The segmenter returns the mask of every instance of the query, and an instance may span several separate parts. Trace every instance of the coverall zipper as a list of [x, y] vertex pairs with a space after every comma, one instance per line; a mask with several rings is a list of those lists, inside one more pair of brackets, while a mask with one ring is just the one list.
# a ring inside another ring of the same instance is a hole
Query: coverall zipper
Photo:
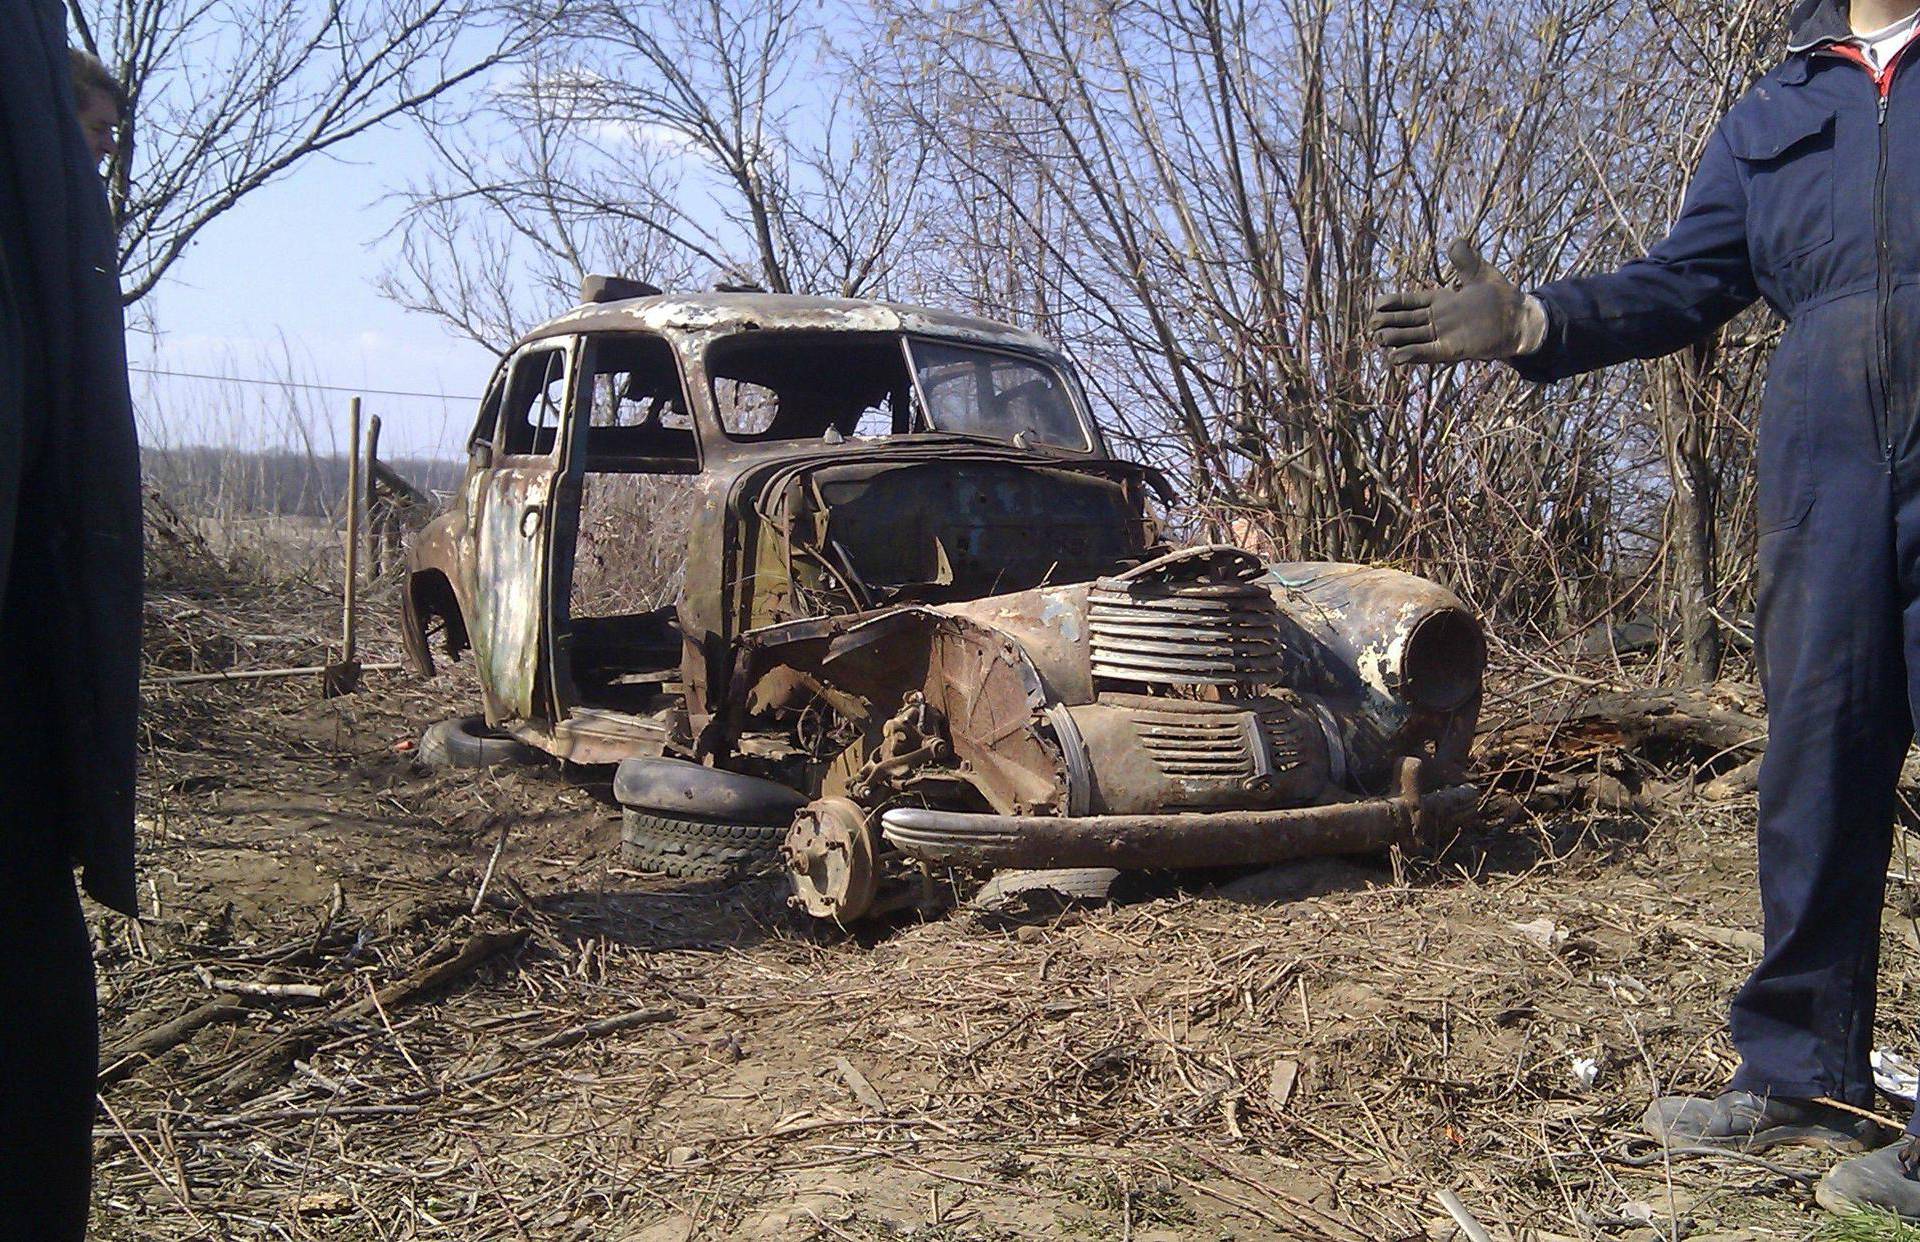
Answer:
[[1894, 74], [1911, 42], [1900, 47], [1882, 68], [1874, 70], [1857, 47], [1837, 44], [1826, 50], [1856, 64], [1867, 72], [1877, 91], [1876, 124], [1877, 157], [1873, 204], [1876, 263], [1875, 331], [1878, 367], [1875, 430], [1889, 473], [1894, 459], [1894, 430], [1891, 417], [1890, 373], [1892, 361], [1888, 330], [1890, 316], [1891, 280], [1886, 205], [1886, 181], [1888, 160], [1887, 117]]
[[1884, 459], [1891, 471], [1894, 454], [1890, 388], [1891, 358], [1888, 328], [1890, 316], [1891, 284], [1886, 217], [1887, 131], [1886, 122], [1894, 70], [1901, 56], [1897, 53], [1874, 79], [1878, 92], [1876, 120], [1877, 159], [1874, 208], [1877, 272], [1876, 331], [1880, 364], [1879, 409]]

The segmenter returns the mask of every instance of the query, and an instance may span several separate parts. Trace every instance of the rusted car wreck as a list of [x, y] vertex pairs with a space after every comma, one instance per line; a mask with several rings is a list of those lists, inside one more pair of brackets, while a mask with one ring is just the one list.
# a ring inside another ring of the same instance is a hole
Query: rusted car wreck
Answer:
[[[842, 922], [928, 900], [944, 876], [1002, 868], [1190, 868], [1378, 851], [1417, 836], [1431, 815], [1459, 802], [1486, 654], [1480, 624], [1441, 586], [1392, 570], [1331, 563], [1266, 564], [1236, 547], [1167, 547], [1149, 505], [1167, 486], [1153, 469], [1112, 457], [1069, 361], [1043, 340], [1007, 325], [890, 304], [759, 294], [663, 295], [595, 279], [582, 305], [529, 333], [495, 374], [472, 438], [463, 493], [412, 545], [404, 621], [410, 665], [431, 673], [430, 641], [475, 655], [487, 720], [549, 754], [584, 764], [615, 764], [630, 844], [657, 865], [697, 875], [777, 857], [792, 875], [796, 905]], [[694, 494], [683, 581], [675, 606], [627, 615], [571, 616], [568, 602], [582, 482], [598, 473], [689, 475]]]

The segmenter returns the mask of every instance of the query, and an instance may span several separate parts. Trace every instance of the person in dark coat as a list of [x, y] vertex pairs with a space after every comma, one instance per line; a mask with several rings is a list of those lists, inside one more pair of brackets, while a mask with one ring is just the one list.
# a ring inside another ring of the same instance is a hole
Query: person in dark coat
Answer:
[[1894, 1146], [1863, 1113], [1875, 1099], [1870, 1057], [1882, 895], [1893, 829], [1896, 781], [1920, 705], [1920, 228], [1920, 70], [1913, 0], [1801, 0], [1792, 15], [1788, 54], [1731, 108], [1712, 137], [1671, 231], [1649, 254], [1610, 273], [1560, 280], [1524, 295], [1460, 242], [1453, 247], [1454, 285], [1390, 296], [1376, 308], [1371, 327], [1396, 364], [1503, 358], [1529, 378], [1545, 382], [1628, 359], [1657, 357], [1700, 340], [1759, 298], [1788, 323], [1770, 366], [1758, 424], [1758, 651], [1771, 728], [1759, 785], [1758, 870], [1766, 937], [1762, 958], [1732, 1003], [1731, 1034], [1743, 1063], [1718, 1098], [1656, 1100], [1644, 1124], [1664, 1144], [1758, 1149], [1789, 1142], [1868, 1152], [1833, 1167], [1816, 1191], [1829, 1208], [1880, 1207], [1920, 1219], [1920, 1114]]
[[114, 243], [103, 189], [76, 117], [64, 12], [59, 0], [0, 0], [0, 297], [0, 701], [9, 717], [0, 754], [0, 1114], [0, 1239], [78, 1239], [86, 1232], [98, 1023], [91, 952], [72, 872], [79, 864], [88, 893], [119, 912], [137, 913], [132, 838], [142, 553], [139, 465], [128, 387]]

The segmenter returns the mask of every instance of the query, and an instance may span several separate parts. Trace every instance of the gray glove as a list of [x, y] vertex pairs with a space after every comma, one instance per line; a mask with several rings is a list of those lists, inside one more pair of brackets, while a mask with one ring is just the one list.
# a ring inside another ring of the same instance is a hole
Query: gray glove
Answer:
[[1455, 277], [1448, 286], [1393, 293], [1377, 302], [1367, 327], [1394, 365], [1421, 363], [1450, 363], [1469, 359], [1504, 360], [1529, 354], [1541, 346], [1547, 327], [1545, 309], [1536, 298], [1524, 294], [1496, 270], [1488, 265], [1465, 238], [1453, 241], [1446, 252]]

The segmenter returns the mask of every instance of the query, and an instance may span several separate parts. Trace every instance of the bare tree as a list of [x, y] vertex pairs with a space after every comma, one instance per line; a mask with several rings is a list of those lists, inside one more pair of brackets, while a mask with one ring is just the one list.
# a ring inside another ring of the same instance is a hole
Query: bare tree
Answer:
[[[1362, 10], [1330, 0], [1183, 0], [1119, 7], [1090, 0], [878, 0], [873, 37], [887, 39], [896, 71], [881, 96], [936, 150], [921, 218], [964, 221], [963, 227], [916, 237], [918, 286], [1065, 338], [1086, 363], [1109, 418], [1186, 485], [1188, 521], [1277, 553], [1390, 561], [1444, 577], [1539, 649], [1600, 618], [1643, 607], [1682, 614], [1689, 667], [1699, 676], [1717, 669], [1717, 618], [1736, 604], [1746, 576], [1715, 512], [1731, 504], [1740, 530], [1749, 469], [1741, 409], [1766, 348], [1749, 328], [1687, 360], [1596, 375], [1541, 390], [1492, 365], [1419, 373], [1389, 372], [1361, 330], [1366, 308], [1383, 288], [1437, 277], [1436, 244], [1468, 234], [1523, 282], [1612, 265], [1659, 238], [1711, 125], [1774, 50], [1778, 13], [1754, 0], [1675, 6], [1664, 0], [1522, 0], [1494, 9], [1385, 0]], [[1650, 69], [1646, 47], [1678, 49]]]
[[1546, 622], [1595, 603], [1610, 498], [1598, 457], [1616, 442], [1617, 405], [1549, 402], [1504, 372], [1473, 370], [1438, 376], [1389, 375], [1361, 330], [1365, 308], [1385, 282], [1432, 266], [1433, 240], [1459, 231], [1519, 242], [1502, 260], [1535, 273], [1580, 243], [1589, 182], [1572, 151], [1556, 141], [1583, 86], [1575, 72], [1490, 83], [1483, 63], [1540, 63], [1558, 39], [1615, 38], [1627, 7], [1531, 1], [1496, 14], [1387, 0], [1361, 21], [1324, 0], [1194, 0], [1121, 8], [1078, 0], [969, 0], [930, 8], [902, 3], [883, 12], [899, 71], [886, 94], [939, 151], [940, 208], [988, 201], [1007, 242], [986, 247], [969, 237], [942, 250], [951, 271], [986, 264], [974, 288], [1017, 292], [989, 311], [1040, 323], [1077, 349], [1112, 416], [1145, 454], [1173, 468], [1194, 500], [1188, 517], [1288, 553], [1394, 560], [1451, 576], [1488, 606], [1510, 606]]
[[1191, 533], [1234, 539], [1276, 555], [1390, 562], [1444, 578], [1495, 619], [1518, 653], [1549, 652], [1600, 621], [1644, 611], [1678, 623], [1680, 664], [1696, 678], [1715, 675], [1726, 625], [1750, 592], [1751, 437], [1745, 416], [1773, 335], [1756, 317], [1684, 357], [1537, 388], [1500, 365], [1392, 372], [1362, 329], [1379, 291], [1438, 276], [1438, 245], [1467, 234], [1521, 282], [1613, 266], [1659, 238], [1713, 123], [1775, 51], [1777, 13], [1759, 0], [1518, 0], [1494, 10], [1410, 0], [1173, 0], [1129, 7], [1100, 0], [854, 0], [819, 10], [792, 0], [708, 0], [671, 10], [660, 0], [584, 0], [575, 23], [459, 127], [441, 131], [442, 169], [411, 195], [394, 294], [499, 347], [597, 266], [681, 284], [701, 274], [784, 290], [912, 297], [1026, 323], [1070, 346], [1121, 441], [1176, 476], [1189, 499], [1172, 517]]
[[[684, 158], [677, 146], [627, 125], [601, 119], [583, 101], [578, 71], [565, 44], [535, 51], [512, 78], [484, 92], [472, 108], [425, 127], [439, 160], [427, 181], [399, 194], [401, 245], [397, 265], [382, 278], [382, 291], [402, 306], [434, 315], [459, 334], [496, 352], [503, 352], [524, 330], [571, 301], [581, 276], [592, 271], [629, 272], [668, 286], [688, 280], [698, 253], [672, 229], [636, 227], [633, 217], [671, 203]], [[618, 198], [615, 210], [600, 204]]]
[[[1707, 681], [1719, 676], [1725, 652], [1723, 619], [1746, 592], [1748, 538], [1726, 538], [1730, 532], [1751, 533], [1752, 435], [1742, 415], [1757, 404], [1761, 372], [1780, 329], [1754, 313], [1707, 344], [1645, 366], [1646, 405], [1662, 448], [1668, 484], [1667, 588], [1677, 614], [1684, 670], [1690, 680]], [[1696, 166], [1720, 117], [1779, 52], [1780, 20], [1774, 7], [1741, 0], [1681, 5], [1657, 0], [1652, 11], [1669, 33], [1669, 57], [1678, 73], [1626, 79], [1616, 111], [1639, 118], [1638, 133], [1656, 137], [1637, 146], [1619, 143], [1612, 162], [1638, 168], [1638, 177], [1615, 176], [1630, 192], [1612, 204], [1615, 229], [1628, 253], [1644, 251], [1679, 207], [1681, 182], [1663, 172]]]
[[406, 196], [402, 262], [387, 280], [388, 293], [404, 304], [434, 313], [498, 350], [530, 319], [542, 318], [590, 270], [620, 270], [668, 287], [712, 279], [784, 292], [862, 295], [886, 288], [912, 211], [920, 149], [878, 132], [861, 73], [834, 51], [831, 33], [800, 0], [705, 0], [678, 6], [659, 0], [581, 0], [560, 36], [543, 46], [520, 78], [488, 92], [475, 109], [434, 127], [440, 167]]
[[145, 296], [213, 221], [299, 164], [443, 96], [512, 56], [554, 13], [524, 12], [499, 21], [475, 0], [329, 0], [316, 4], [263, 0], [67, 0], [76, 42], [100, 57], [126, 87], [133, 107], [108, 170], [109, 196], [119, 233], [123, 296], [129, 304]]

